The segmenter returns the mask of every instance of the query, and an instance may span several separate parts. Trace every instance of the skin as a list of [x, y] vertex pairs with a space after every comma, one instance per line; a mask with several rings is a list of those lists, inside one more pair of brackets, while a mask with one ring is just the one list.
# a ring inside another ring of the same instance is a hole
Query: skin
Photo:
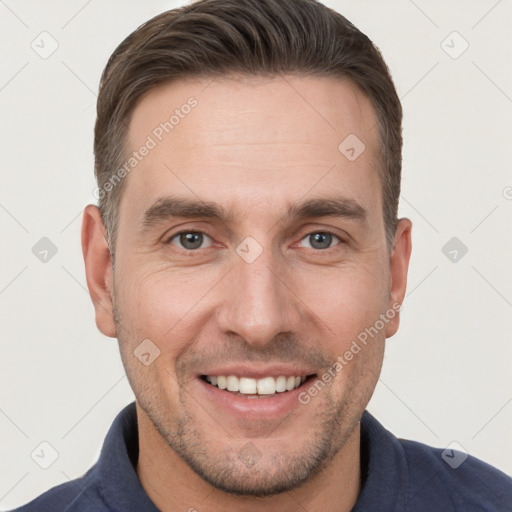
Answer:
[[[385, 341], [398, 330], [398, 314], [306, 405], [297, 405], [285, 418], [239, 418], [222, 412], [205, 395], [196, 374], [223, 364], [298, 363], [315, 369], [318, 376], [347, 350], [360, 333], [404, 298], [411, 247], [411, 223], [407, 218], [399, 221], [392, 247], [387, 247], [383, 220], [376, 116], [369, 100], [349, 81], [315, 77], [284, 76], [264, 79], [235, 78], [182, 80], [152, 89], [136, 106], [129, 127], [129, 147], [136, 150], [157, 125], [194, 95], [199, 104], [128, 175], [120, 206], [114, 273], [105, 230], [97, 208], [89, 204], [84, 213], [82, 239], [88, 286], [95, 307], [97, 328], [107, 336], [118, 338], [121, 355], [136, 398], [140, 449], [137, 474], [148, 495], [162, 511], [197, 509], [201, 511], [305, 510], [349, 511], [360, 493], [360, 418], [374, 391], [382, 363]], [[224, 222], [205, 218], [171, 218], [145, 229], [140, 224], [145, 211], [159, 198], [168, 194], [193, 200], [212, 201], [232, 209], [232, 219]], [[358, 203], [366, 212], [366, 221], [341, 217], [285, 218], [289, 202], [341, 195]], [[354, 161], [349, 161], [337, 148], [348, 134], [356, 134], [367, 149]], [[252, 236], [264, 250], [254, 262], [246, 263], [235, 250], [246, 236]], [[133, 354], [143, 339], [149, 339], [160, 349], [160, 356], [146, 367]], [[172, 235], [183, 230], [208, 233], [200, 249], [185, 249]], [[330, 248], [318, 249], [309, 235], [327, 231], [335, 233]], [[249, 442], [261, 457], [252, 467], [244, 464], [240, 455]]]

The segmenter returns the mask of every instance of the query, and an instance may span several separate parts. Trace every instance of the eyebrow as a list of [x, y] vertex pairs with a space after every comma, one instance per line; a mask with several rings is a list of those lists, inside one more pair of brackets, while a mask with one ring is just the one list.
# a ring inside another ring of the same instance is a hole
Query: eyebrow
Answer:
[[[143, 214], [141, 225], [145, 228], [149, 228], [160, 223], [176, 218], [204, 218], [216, 220], [228, 223], [233, 221], [234, 214], [232, 209], [227, 209], [218, 203], [191, 199], [174, 196], [166, 196], [158, 199]], [[352, 219], [363, 223], [367, 221], [368, 215], [367, 210], [354, 200], [343, 197], [330, 197], [328, 198], [316, 198], [290, 204], [284, 216], [284, 220], [289, 220], [321, 217], [325, 216]]]

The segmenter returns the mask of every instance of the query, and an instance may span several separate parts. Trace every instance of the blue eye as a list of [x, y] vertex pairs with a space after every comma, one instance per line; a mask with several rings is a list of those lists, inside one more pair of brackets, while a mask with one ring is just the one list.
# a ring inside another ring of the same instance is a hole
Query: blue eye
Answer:
[[209, 241], [207, 247], [211, 246], [211, 238], [207, 235], [205, 233], [193, 231], [185, 231], [176, 234], [168, 240], [168, 242], [182, 249], [189, 250], [194, 250], [202, 248], [203, 243]]
[[337, 239], [339, 243], [341, 241], [338, 236], [334, 234], [329, 232], [320, 231], [318, 232], [311, 233], [302, 239], [301, 242], [306, 240], [309, 245], [306, 245], [306, 247], [314, 249], [323, 250], [331, 248], [332, 241]]
[[[173, 235], [167, 242], [185, 251], [194, 251], [212, 246], [212, 240], [209, 236], [202, 232], [194, 231], [183, 231]], [[342, 242], [340, 238], [333, 233], [326, 231], [311, 232], [301, 240], [301, 246], [317, 250], [326, 250]]]

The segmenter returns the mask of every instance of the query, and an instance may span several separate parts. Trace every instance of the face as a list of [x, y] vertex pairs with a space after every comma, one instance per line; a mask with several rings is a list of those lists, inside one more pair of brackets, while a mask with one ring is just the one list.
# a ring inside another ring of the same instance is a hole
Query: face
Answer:
[[[410, 225], [401, 220], [392, 249], [387, 248], [383, 218], [376, 115], [368, 99], [349, 81], [289, 76], [270, 79], [184, 80], [153, 89], [138, 103], [130, 123], [129, 144], [132, 151], [151, 146], [127, 177], [120, 206], [115, 272], [105, 272], [108, 298], [96, 297], [97, 324], [105, 334], [118, 337], [122, 358], [139, 407], [180, 459], [214, 487], [235, 494], [268, 495], [297, 487], [332, 464], [355, 429], [376, 385], [382, 362], [385, 338], [393, 335], [399, 324], [395, 306], [403, 298], [410, 247]], [[161, 128], [177, 108], [172, 127]], [[351, 144], [339, 145], [351, 134]]]

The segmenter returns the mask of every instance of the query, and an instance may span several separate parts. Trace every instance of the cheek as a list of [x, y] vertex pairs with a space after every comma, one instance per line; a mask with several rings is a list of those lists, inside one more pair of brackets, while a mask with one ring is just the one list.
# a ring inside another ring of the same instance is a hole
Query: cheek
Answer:
[[[132, 387], [138, 396], [147, 403], [158, 395], [162, 401], [166, 392], [178, 397], [178, 384], [174, 375], [175, 362], [179, 355], [189, 347], [191, 341], [199, 330], [198, 317], [201, 313], [200, 300], [205, 291], [190, 285], [194, 280], [181, 278], [176, 272], [171, 276], [168, 272], [161, 270], [136, 274], [134, 272], [124, 273], [131, 278], [124, 278], [117, 289], [120, 318], [124, 328], [118, 336], [122, 358]], [[145, 353], [149, 353], [150, 361], [143, 362]]]
[[325, 326], [337, 345], [349, 343], [354, 339], [366, 328], [374, 324], [386, 307], [387, 303], [388, 290], [386, 272], [382, 269], [369, 271], [369, 269], [352, 267], [325, 274], [322, 279], [303, 280], [302, 287], [304, 291], [304, 301], [318, 317]]
[[184, 272], [183, 269], [175, 271], [171, 269], [159, 269], [136, 276], [132, 273], [131, 279], [126, 279], [120, 289], [121, 301], [123, 305], [123, 315], [128, 322], [127, 328], [139, 338], [144, 339], [149, 338], [160, 348], [162, 355], [179, 353], [195, 334], [194, 326], [198, 327], [204, 314], [207, 303], [205, 296], [215, 285], [218, 280], [214, 272], [201, 271]]

